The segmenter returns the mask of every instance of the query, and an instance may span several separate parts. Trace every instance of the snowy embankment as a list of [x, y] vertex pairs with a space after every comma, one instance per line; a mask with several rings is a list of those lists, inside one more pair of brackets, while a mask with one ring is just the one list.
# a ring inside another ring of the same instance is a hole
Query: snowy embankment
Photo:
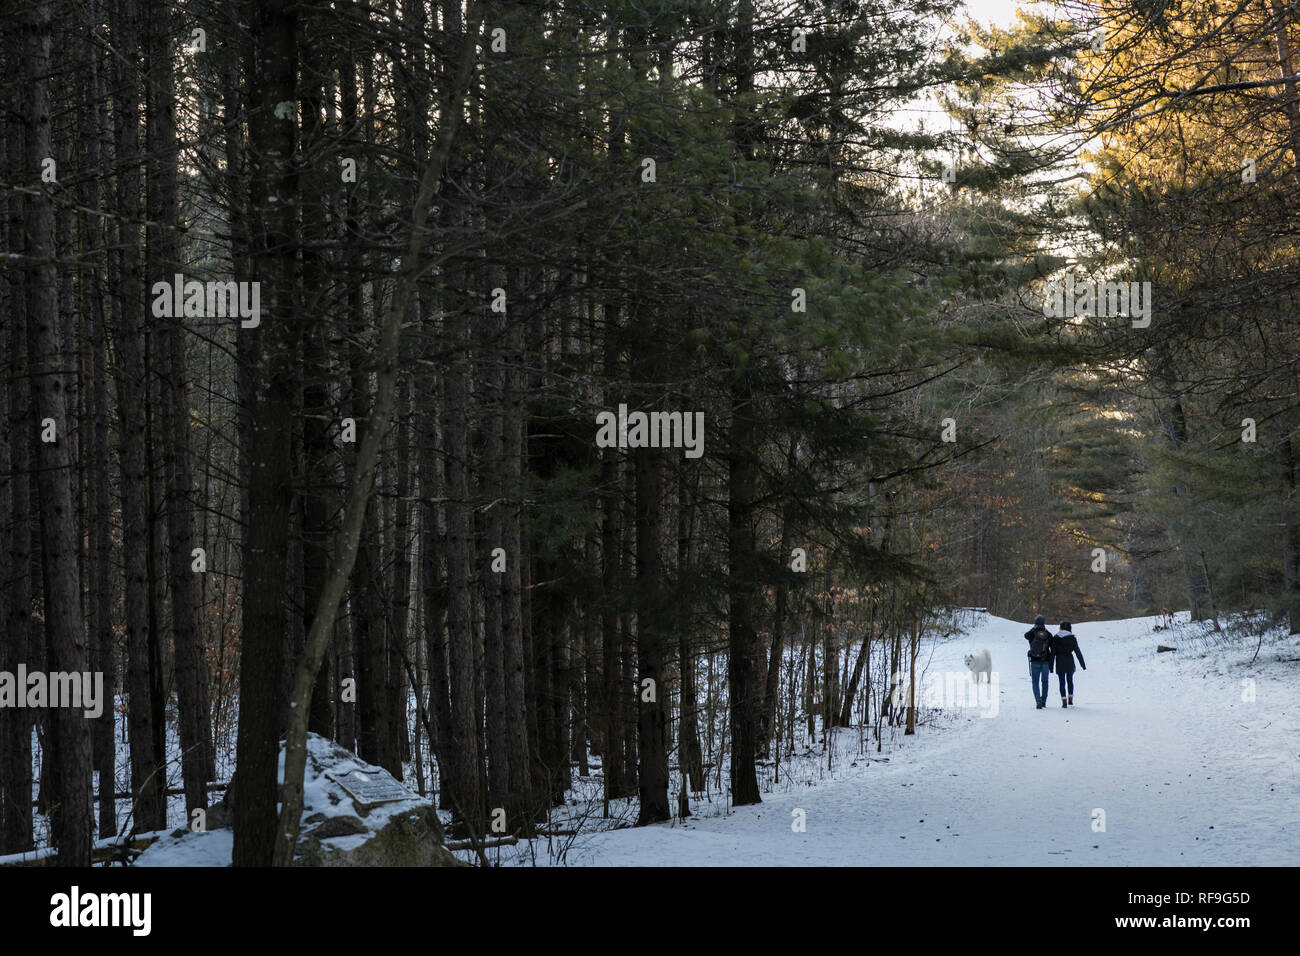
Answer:
[[[871, 751], [840, 766], [835, 779], [764, 793], [762, 805], [647, 827], [578, 835], [564, 857], [568, 865], [1236, 865], [1300, 863], [1300, 667], [1300, 640], [1270, 634], [1254, 663], [1255, 639], [1209, 646], [1192, 628], [1153, 632], [1159, 617], [1079, 624], [1074, 627], [1089, 669], [1076, 672], [1076, 708], [1062, 709], [1054, 675], [1046, 711], [1034, 708], [1023, 633], [1028, 625], [984, 615], [968, 633], [939, 645], [929, 666], [932, 671], [962, 672], [964, 654], [987, 647], [992, 653], [998, 705], [966, 709], [953, 721], [932, 721], [882, 762]], [[513, 857], [516, 862], [547, 862], [545, 849]], [[1156, 653], [1160, 642], [1180, 648], [1172, 653]], [[805, 830], [796, 832], [797, 811], [803, 811]]]

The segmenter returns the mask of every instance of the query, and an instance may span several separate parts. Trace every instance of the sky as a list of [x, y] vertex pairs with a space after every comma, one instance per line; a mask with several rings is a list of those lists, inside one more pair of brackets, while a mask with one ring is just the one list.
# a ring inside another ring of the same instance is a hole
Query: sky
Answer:
[[1018, 0], [966, 0], [966, 6], [969, 13], [973, 18], [985, 23], [1005, 28], [1013, 25], [1016, 21], [1015, 12], [1019, 4]]

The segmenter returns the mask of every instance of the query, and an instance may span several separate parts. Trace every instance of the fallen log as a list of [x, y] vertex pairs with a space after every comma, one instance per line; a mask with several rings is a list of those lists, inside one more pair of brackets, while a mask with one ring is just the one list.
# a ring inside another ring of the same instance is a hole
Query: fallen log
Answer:
[[518, 845], [518, 837], [513, 835], [505, 837], [484, 841], [478, 844], [474, 841], [465, 841], [454, 843], [446, 843], [445, 848], [450, 851], [473, 850], [477, 847], [488, 849], [497, 847]]
[[[223, 783], [210, 783], [206, 785], [208, 791], [213, 792], [226, 790], [229, 784]], [[184, 796], [186, 791], [182, 788], [169, 788], [164, 791], [166, 796]], [[114, 793], [114, 800], [126, 800], [133, 799], [135, 795], [129, 792]], [[33, 800], [31, 805], [38, 808], [40, 801], [38, 800]], [[96, 793], [93, 798], [95, 802], [99, 802], [100, 796]]]
[[[131, 860], [140, 855], [158, 839], [157, 834], [130, 839], [126, 842], [116, 842], [95, 847], [92, 851], [92, 865], [97, 864]], [[0, 867], [36, 867], [49, 865], [56, 855], [52, 848], [21, 854], [14, 854], [20, 859], [5, 859], [0, 862]]]

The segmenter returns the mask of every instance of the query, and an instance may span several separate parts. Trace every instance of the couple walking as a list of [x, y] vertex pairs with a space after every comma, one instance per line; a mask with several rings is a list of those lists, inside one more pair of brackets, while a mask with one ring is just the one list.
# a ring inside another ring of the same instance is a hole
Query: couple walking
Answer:
[[1037, 615], [1033, 628], [1024, 635], [1029, 644], [1028, 656], [1037, 709], [1045, 709], [1049, 686], [1049, 675], [1054, 669], [1058, 676], [1062, 703], [1062, 707], [1073, 706], [1074, 672], [1074, 656], [1078, 657], [1079, 665], [1086, 670], [1086, 665], [1075, 635], [1071, 631], [1071, 624], [1068, 620], [1062, 622], [1060, 632], [1053, 636], [1045, 625], [1044, 615]]

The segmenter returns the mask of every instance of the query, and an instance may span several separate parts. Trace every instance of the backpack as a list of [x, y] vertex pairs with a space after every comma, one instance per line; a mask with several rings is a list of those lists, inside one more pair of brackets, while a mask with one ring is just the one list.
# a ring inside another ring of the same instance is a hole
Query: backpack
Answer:
[[1030, 659], [1036, 661], [1046, 661], [1050, 656], [1050, 635], [1045, 629], [1031, 632], [1029, 651]]

